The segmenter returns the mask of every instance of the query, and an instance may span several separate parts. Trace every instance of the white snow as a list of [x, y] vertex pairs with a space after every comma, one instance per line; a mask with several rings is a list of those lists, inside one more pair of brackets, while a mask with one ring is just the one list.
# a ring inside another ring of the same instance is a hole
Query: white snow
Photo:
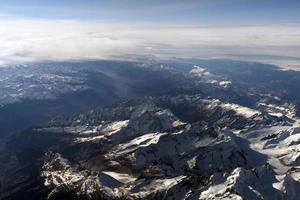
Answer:
[[101, 136], [87, 137], [78, 137], [73, 141], [76, 143], [90, 142], [99, 140], [105, 138], [105, 136], [103, 135], [99, 135]]
[[[68, 160], [62, 158], [60, 154], [56, 153], [57, 154], [51, 154], [51, 158], [50, 162], [45, 162], [42, 168], [41, 176], [45, 178], [44, 185], [53, 187], [54, 186], [59, 187], [60, 185], [64, 185], [67, 187], [72, 188], [80, 181], [84, 178], [84, 175], [78, 172], [73, 171], [73, 170], [70, 165]], [[53, 189], [52, 193], [56, 192]]]
[[187, 124], [179, 120], [177, 120], [173, 122], [172, 125], [174, 127], [176, 127]]
[[[278, 189], [282, 189], [282, 182], [285, 177], [286, 173], [291, 169], [291, 165], [294, 167], [299, 167], [292, 164], [300, 155], [300, 145], [298, 144], [293, 145], [293, 142], [296, 142], [300, 140], [300, 134], [299, 127], [281, 126], [274, 126], [270, 128], [265, 128], [258, 130], [251, 131], [243, 134], [241, 136], [247, 139], [250, 143], [250, 147], [255, 150], [267, 156], [268, 158], [267, 162], [274, 167], [274, 171], [277, 173], [276, 177], [278, 181], [273, 183], [273, 187]], [[261, 139], [266, 138], [263, 140]]]
[[96, 192], [99, 187], [100, 189], [100, 183], [98, 177], [92, 176], [90, 176], [86, 178], [82, 184], [79, 193], [78, 191], [78, 195], [82, 195], [81, 194], [85, 195], [89, 198], [91, 199], [93, 194], [95, 193], [93, 192]]
[[225, 88], [227, 88], [233, 83], [230, 81], [221, 81], [220, 80], [219, 85]]
[[204, 82], [208, 82], [213, 83], [214, 80], [210, 79], [214, 77], [214, 75], [212, 74], [206, 69], [202, 67], [195, 65], [194, 64], [193, 69], [190, 70], [189, 74], [192, 76], [202, 78]]
[[128, 174], [123, 173], [119, 173], [111, 171], [102, 171], [102, 173], [107, 175], [115, 179], [124, 184], [126, 184], [132, 182], [136, 180], [136, 178]]
[[152, 180], [149, 184], [141, 184], [143, 185], [138, 187], [140, 187], [138, 192], [137, 193], [133, 193], [129, 196], [132, 197], [134, 199], [142, 199], [147, 197], [151, 194], [155, 194], [161, 191], [167, 191], [178, 184], [186, 178], [185, 176], [177, 176], [177, 177], [161, 179], [156, 179]]
[[[83, 127], [79, 133], [80, 137], [75, 138], [74, 141], [76, 143], [88, 142], [95, 141], [106, 138], [106, 136], [109, 136], [120, 131], [120, 130], [124, 128], [128, 125], [129, 121], [130, 120], [125, 120], [123, 121], [117, 121], [106, 124], [102, 124], [98, 126], [94, 127]], [[72, 130], [73, 133], [75, 133], [79, 130], [78, 127], [74, 130]], [[69, 127], [69, 133], [71, 130]]]
[[261, 113], [262, 112], [246, 107], [235, 104], [229, 103], [221, 103], [220, 106], [225, 109], [230, 110], [231, 110], [235, 111], [237, 115], [243, 116], [247, 118], [250, 118], [256, 115], [260, 115]]
[[295, 117], [296, 111], [295, 105], [286, 103], [281, 105], [272, 104], [268, 104], [263, 102], [259, 102], [257, 105], [257, 107], [265, 109], [269, 114], [273, 116], [280, 117], [284, 116], [284, 115], [288, 117], [293, 118]]
[[202, 77], [206, 71], [206, 69], [196, 65], [194, 65], [192, 71], [191, 69], [190, 74], [197, 76]]
[[136, 138], [126, 143], [122, 144], [120, 144], [112, 151], [111, 156], [119, 156], [130, 153], [138, 149], [139, 148], [148, 146], [152, 144], [156, 144], [159, 140], [161, 136], [168, 134], [166, 133], [150, 133]]
[[101, 127], [100, 131], [104, 133], [106, 134], [104, 135], [111, 135], [119, 131], [127, 126], [129, 122], [129, 120], [125, 120], [123, 121], [116, 121], [108, 124]]

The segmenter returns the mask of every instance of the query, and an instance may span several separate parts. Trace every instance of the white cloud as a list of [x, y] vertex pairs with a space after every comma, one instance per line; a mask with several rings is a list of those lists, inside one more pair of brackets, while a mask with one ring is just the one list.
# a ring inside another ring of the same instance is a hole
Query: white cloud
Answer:
[[282, 25], [252, 26], [214, 26], [202, 27], [196, 26], [139, 24], [135, 23], [130, 24], [126, 23], [108, 22], [83, 21], [41, 20], [2, 20], [0, 23], [0, 63], [23, 61], [45, 60], [58, 59], [76, 59], [99, 58], [103, 59], [121, 56], [128, 54], [151, 54], [165, 56], [172, 56], [187, 57], [191, 56], [208, 57], [221, 57], [231, 54], [257, 55], [261, 54], [266, 55], [270, 55], [291, 56], [300, 57], [300, 24]]

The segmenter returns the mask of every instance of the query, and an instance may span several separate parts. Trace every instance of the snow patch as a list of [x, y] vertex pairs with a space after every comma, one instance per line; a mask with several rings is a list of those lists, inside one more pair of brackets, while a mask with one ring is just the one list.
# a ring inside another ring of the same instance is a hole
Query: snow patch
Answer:
[[136, 180], [136, 178], [128, 174], [114, 172], [112, 171], [102, 171], [102, 173], [107, 175], [111, 177], [124, 184], [126, 184], [132, 182]]
[[256, 115], [260, 115], [261, 113], [261, 112], [250, 108], [241, 106], [236, 104], [228, 103], [221, 103], [221, 105], [220, 106], [225, 109], [230, 110], [231, 110], [235, 111], [237, 115], [243, 116], [247, 118], [250, 118], [255, 116]]

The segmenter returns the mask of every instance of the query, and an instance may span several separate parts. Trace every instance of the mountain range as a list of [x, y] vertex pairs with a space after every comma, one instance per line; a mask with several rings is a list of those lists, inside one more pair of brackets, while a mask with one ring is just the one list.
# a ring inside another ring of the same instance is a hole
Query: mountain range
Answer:
[[1, 93], [0, 100], [0, 132], [3, 137], [0, 147], [0, 199], [179, 199], [192, 200], [196, 199], [215, 200], [219, 199], [246, 200], [264, 199], [268, 200], [279, 199], [297, 200], [300, 189], [300, 145], [300, 123], [299, 119], [300, 93], [298, 86], [300, 82], [299, 72], [281, 70], [277, 66], [259, 63], [225, 60], [180, 59], [175, 58], [170, 60], [118, 61], [90, 61], [46, 62], [0, 68], [0, 89]]

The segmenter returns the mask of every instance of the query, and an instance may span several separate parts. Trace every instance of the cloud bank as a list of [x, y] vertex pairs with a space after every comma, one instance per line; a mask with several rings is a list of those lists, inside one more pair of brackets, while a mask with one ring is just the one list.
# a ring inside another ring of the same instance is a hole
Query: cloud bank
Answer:
[[18, 62], [48, 60], [83, 59], [107, 59], [119, 57], [123, 57], [129, 54], [137, 54], [135, 55], [151, 54], [159, 56], [196, 57], [225, 57], [229, 55], [262, 55], [279, 56], [300, 57], [300, 24], [284, 24], [260, 26], [199, 26], [165, 25], [161, 24], [157, 25], [149, 24], [108, 22], [86, 21], [38, 20], [2, 20], [0, 23], [0, 64]]

